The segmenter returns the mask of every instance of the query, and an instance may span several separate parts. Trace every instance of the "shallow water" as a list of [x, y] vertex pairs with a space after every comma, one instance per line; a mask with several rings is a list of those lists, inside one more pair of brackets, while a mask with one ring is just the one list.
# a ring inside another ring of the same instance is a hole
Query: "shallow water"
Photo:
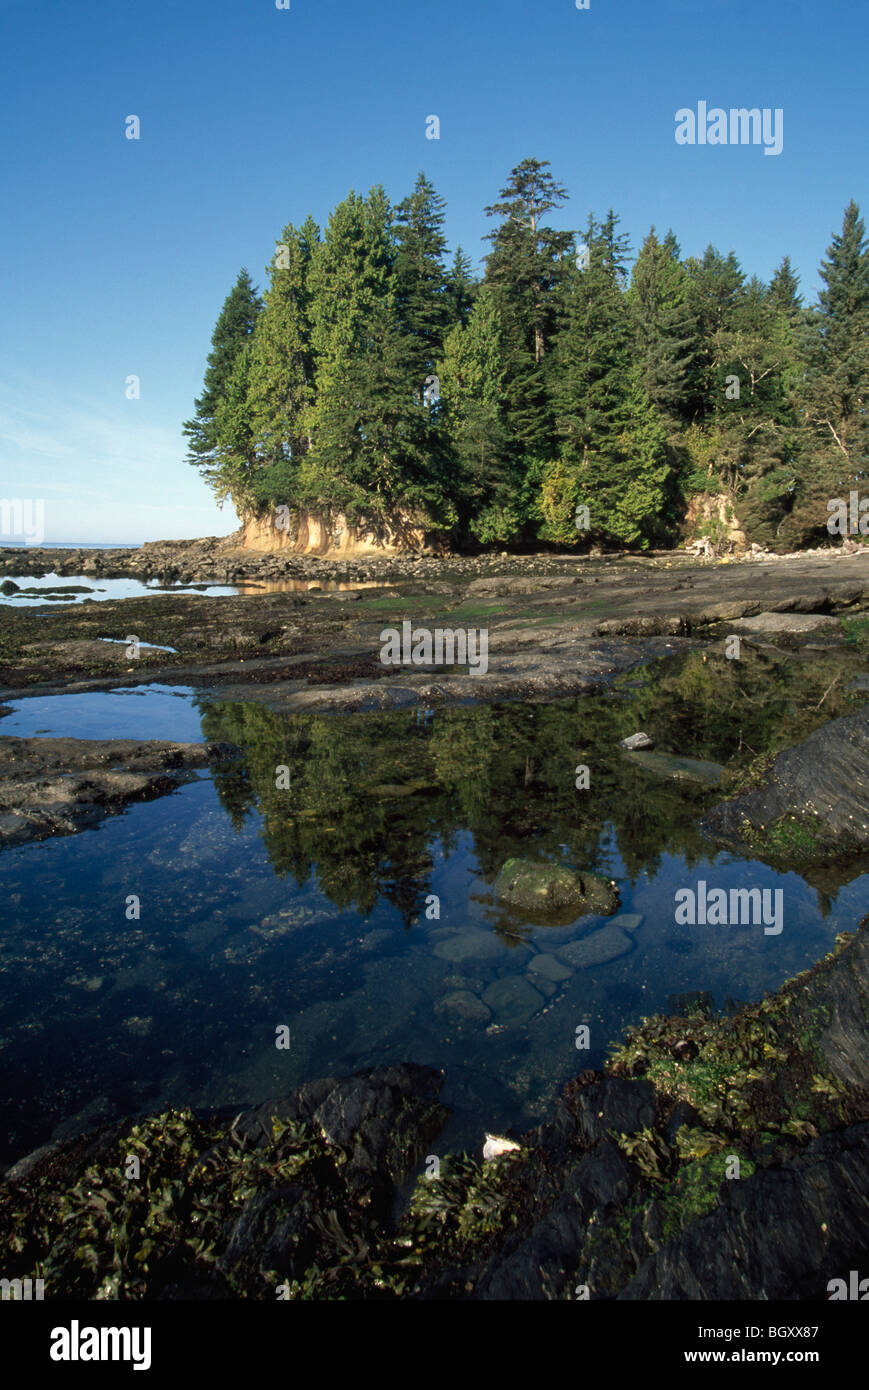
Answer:
[[205, 584], [179, 585], [163, 585], [157, 580], [145, 582], [132, 578], [108, 578], [90, 575], [62, 576], [52, 572], [43, 576], [4, 575], [0, 581], [10, 579], [22, 589], [46, 590], [85, 587], [87, 591], [80, 593], [0, 593], [0, 602], [11, 606], [32, 608], [57, 604], [80, 604], [86, 600], [105, 601], [165, 594], [190, 596], [201, 594], [210, 597], [279, 593], [332, 592], [385, 587], [377, 581], [347, 582], [324, 579], [288, 579], [260, 581], [242, 581], [234, 585]]
[[192, 698], [194, 691], [189, 687], [151, 684], [130, 689], [120, 688], [109, 691], [37, 697], [8, 701], [6, 705], [12, 712], [0, 720], [0, 735], [68, 737], [89, 739], [112, 738], [155, 739], [185, 742], [201, 740], [201, 715]]
[[[747, 730], [755, 748], [794, 694], [786, 690], [757, 712], [721, 709], [704, 721], [687, 694], [699, 677], [690, 662], [615, 698], [586, 698], [553, 705], [421, 710], [346, 716], [279, 717], [259, 704], [197, 702], [191, 693], [161, 688], [19, 701], [0, 732], [227, 740], [243, 748], [241, 759], [81, 835], [27, 846], [0, 854], [0, 1043], [3, 1053], [0, 1157], [6, 1162], [45, 1140], [139, 1108], [250, 1104], [290, 1090], [308, 1079], [401, 1059], [445, 1069], [445, 1099], [456, 1113], [436, 1147], [478, 1145], [484, 1130], [523, 1129], [544, 1115], [563, 1083], [584, 1066], [599, 1066], [625, 1025], [701, 991], [717, 1009], [756, 998], [824, 955], [839, 930], [853, 929], [864, 912], [869, 873], [835, 888], [714, 849], [696, 830], [697, 817], [720, 793], [653, 776], [617, 751], [617, 740], [654, 719], [657, 748], [727, 763]], [[510, 856], [557, 860], [611, 876], [619, 884], [621, 916], [634, 913], [619, 956], [548, 983], [531, 964], [601, 930], [606, 921], [586, 917], [566, 927], [532, 926], [494, 901], [491, 882]], [[769, 936], [761, 926], [677, 926], [674, 893], [703, 879], [711, 886], [777, 889], [783, 893], [783, 931]], [[590, 790], [576, 791], [575, 769], [590, 766]], [[289, 1024], [290, 1051], [275, 1048], [275, 1029]], [[590, 1024], [591, 1048], [577, 1051], [576, 1028]], [[140, 918], [125, 915], [131, 894], [140, 900]]]
[[109, 578], [91, 575], [59, 575], [53, 572], [42, 576], [3, 575], [2, 579], [10, 579], [22, 589], [50, 590], [71, 587], [85, 587], [87, 591], [82, 593], [30, 594], [24, 593], [0, 594], [0, 602], [11, 606], [32, 608], [54, 604], [80, 604], [86, 601], [104, 601], [141, 597], [161, 593], [190, 596], [200, 592], [208, 596], [233, 596], [242, 591], [237, 587], [224, 585], [162, 586], [154, 581], [147, 583], [131, 578]]

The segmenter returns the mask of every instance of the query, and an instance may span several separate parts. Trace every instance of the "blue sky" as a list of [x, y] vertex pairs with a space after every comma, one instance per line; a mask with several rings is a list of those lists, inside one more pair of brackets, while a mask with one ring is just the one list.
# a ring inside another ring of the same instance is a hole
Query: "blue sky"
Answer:
[[[552, 221], [570, 229], [613, 206], [636, 248], [650, 226], [673, 227], [686, 254], [700, 253], [710, 240], [766, 279], [787, 252], [813, 297], [819, 262], [851, 196], [868, 215], [865, 72], [869, 15], [851, 0], [592, 0], [586, 12], [565, 0], [296, 0], [286, 12], [270, 0], [0, 0], [0, 239], [0, 497], [45, 498], [46, 541], [126, 541], [227, 533], [238, 523], [230, 505], [219, 511], [197, 472], [185, 463], [181, 425], [199, 391], [214, 320], [243, 263], [259, 284], [283, 225], [312, 213], [321, 224], [345, 193], [380, 182], [397, 202], [422, 168], [447, 200], [447, 233], [476, 259], [489, 226], [483, 212], [522, 157], [547, 158], [572, 199]], [[674, 113], [703, 99], [713, 105], [783, 108], [784, 152], [767, 157], [760, 146], [677, 146]], [[141, 140], [125, 139], [125, 119], [133, 113], [141, 119]], [[125, 381], [133, 373], [141, 380], [141, 399], [126, 400]], [[440, 117], [440, 140], [426, 140], [426, 116]]]

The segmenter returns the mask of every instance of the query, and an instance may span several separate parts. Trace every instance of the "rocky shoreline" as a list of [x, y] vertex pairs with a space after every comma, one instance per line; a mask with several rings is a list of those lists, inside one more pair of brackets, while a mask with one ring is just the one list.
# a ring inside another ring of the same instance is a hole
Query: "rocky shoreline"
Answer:
[[[244, 546], [244, 528], [227, 536], [147, 542], [137, 547], [110, 549], [90, 548], [0, 547], [0, 575], [84, 575], [108, 578], [133, 578], [170, 584], [223, 584], [288, 577], [341, 579], [350, 582], [403, 579], [415, 577], [439, 578], [445, 570], [471, 578], [503, 570], [515, 573], [561, 573], [566, 565], [606, 563], [673, 564], [689, 562], [696, 567], [721, 563], [713, 553], [698, 553], [697, 549], [657, 551], [634, 555], [596, 550], [592, 553], [482, 554], [477, 555], [441, 554], [427, 548], [408, 548], [336, 558], [287, 549], [257, 550]], [[725, 563], [773, 564], [818, 560], [832, 564], [855, 555], [869, 556], [869, 547], [849, 539], [835, 547], [781, 554], [754, 546], [743, 554], [726, 556]]]
[[135, 803], [152, 800], [175, 789], [199, 770], [232, 758], [239, 751], [226, 744], [204, 744], [125, 740], [86, 740], [42, 737], [28, 738], [5, 737], [0, 740], [0, 846], [17, 845], [58, 835], [74, 834]]
[[[826, 1299], [828, 1282], [862, 1265], [869, 1219], [869, 930], [866, 919], [811, 970], [734, 1016], [710, 1017], [699, 1003], [686, 1014], [644, 1020], [629, 1031], [603, 1070], [583, 1072], [569, 1084], [549, 1121], [496, 1147], [499, 1157], [438, 1154], [442, 1076], [429, 1068], [404, 1063], [318, 1082], [237, 1115], [175, 1111], [135, 1117], [40, 1150], [15, 1164], [0, 1181], [0, 1263], [46, 1280], [46, 1298], [642, 1299]], [[865, 554], [822, 554], [766, 563], [716, 564], [671, 556], [618, 560], [550, 556], [466, 561], [392, 560], [340, 568], [341, 582], [383, 580], [377, 592], [275, 592], [216, 599], [166, 594], [36, 612], [0, 607], [0, 698], [106, 690], [160, 681], [290, 711], [338, 711], [518, 699], [548, 701], [605, 688], [617, 674], [686, 652], [713, 689], [749, 658], [818, 668], [808, 736], [775, 756], [755, 759], [702, 822], [708, 836], [776, 865], [808, 864], [819, 883], [865, 855], [869, 824], [869, 706], [864, 702], [869, 575]], [[74, 833], [138, 800], [164, 795], [201, 769], [238, 756], [230, 744], [3, 737], [0, 722], [0, 843]], [[421, 626], [487, 627], [489, 670], [389, 670], [378, 659], [380, 631], [409, 617]], [[504, 869], [503, 895], [546, 896], [545, 912], [570, 909], [606, 884], [531, 882], [517, 860]], [[308, 556], [252, 557], [251, 564], [299, 564], [308, 578], [324, 563]], [[688, 760], [658, 752], [658, 775], [689, 776]], [[152, 646], [132, 660], [122, 643], [133, 633]], [[71, 556], [59, 573], [80, 574], [80, 557]]]
[[[552, 555], [508, 558], [381, 560], [380, 588], [253, 593], [235, 597], [161, 593], [141, 597], [28, 610], [0, 604], [0, 697], [107, 689], [151, 682], [182, 683], [287, 710], [348, 710], [510, 699], [553, 700], [600, 687], [615, 673], [699, 641], [713, 644], [731, 634], [756, 647], [785, 641], [808, 648], [844, 644], [842, 621], [869, 610], [869, 552], [849, 555], [830, 551], [771, 564], [706, 562], [677, 557], [594, 559]], [[487, 667], [387, 666], [381, 660], [384, 628], [400, 629], [406, 619], [426, 629], [487, 631]], [[374, 562], [353, 570], [304, 557], [243, 556], [245, 578], [263, 565], [319, 567], [323, 582], [374, 584]], [[142, 644], [133, 660], [127, 652], [131, 634]], [[399, 562], [413, 575], [405, 580], [392, 572]]]

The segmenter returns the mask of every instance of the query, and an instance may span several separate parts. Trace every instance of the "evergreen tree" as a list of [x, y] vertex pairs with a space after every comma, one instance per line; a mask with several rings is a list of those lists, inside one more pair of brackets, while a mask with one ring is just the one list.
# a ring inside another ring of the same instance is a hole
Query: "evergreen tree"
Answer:
[[[616, 229], [618, 220], [611, 210], [603, 224], [590, 217], [585, 236], [588, 265], [574, 276], [555, 353], [552, 388], [562, 446], [560, 457], [541, 470], [538, 510], [543, 522], [542, 537], [563, 543], [601, 539], [644, 544], [663, 530], [659, 517], [666, 505], [671, 470], [666, 455], [666, 434], [642, 384], [639, 368], [632, 367], [633, 325], [625, 291], [627, 247]], [[576, 529], [576, 507], [588, 507], [590, 530]]]
[[781, 520], [790, 508], [798, 424], [788, 392], [793, 366], [793, 336], [788, 311], [775, 305], [786, 302], [754, 277], [744, 286], [728, 317], [728, 324], [713, 335], [712, 356], [713, 404], [706, 422], [712, 447], [710, 454], [718, 481], [732, 500], [743, 529], [751, 539], [767, 544], [774, 540]]
[[334, 211], [322, 238], [314, 220], [286, 227], [271, 263], [264, 302], [243, 269], [217, 318], [196, 413], [183, 425], [189, 456], [222, 499], [230, 495], [243, 511], [283, 503], [317, 512], [337, 510], [393, 533], [397, 522], [501, 546], [536, 535], [557, 545], [602, 541], [639, 546], [674, 537], [692, 493], [701, 499], [689, 517], [737, 519], [747, 538], [781, 546], [826, 539], [829, 501], [865, 488], [869, 463], [869, 249], [858, 207], [851, 202], [821, 268], [822, 290], [816, 307], [805, 308], [790, 260], [784, 256], [768, 287], [710, 245], [702, 257], [683, 261], [673, 232], [660, 241], [652, 227], [627, 281], [628, 246], [614, 214], [588, 224], [580, 257], [572, 233], [554, 231], [545, 220], [567, 197], [544, 163], [530, 158], [517, 166], [487, 215], [498, 219], [480, 286], [461, 247], [445, 268], [444, 203], [424, 175], [395, 211], [379, 186], [364, 198], [352, 193]]
[[544, 359], [555, 329], [559, 287], [567, 271], [566, 259], [573, 242], [572, 233], [555, 231], [542, 223], [547, 213], [562, 206], [568, 194], [548, 171], [549, 163], [527, 158], [514, 169], [497, 202], [484, 210], [488, 216], [503, 218], [500, 226], [487, 236], [493, 247], [486, 260], [485, 282], [491, 289], [501, 316], [506, 370], [505, 386], [508, 427], [518, 455], [544, 457], [552, 445], [552, 423], [548, 413]]
[[668, 427], [674, 430], [686, 422], [684, 412], [688, 383], [697, 348], [695, 333], [687, 303], [687, 274], [680, 262], [678, 245], [670, 232], [664, 243], [659, 242], [653, 227], [645, 240], [634, 265], [628, 299], [633, 315], [640, 383]]
[[310, 415], [313, 446], [303, 459], [299, 476], [300, 502], [312, 508], [333, 507], [344, 511], [352, 522], [362, 516], [385, 522], [400, 510], [411, 520], [431, 527], [451, 525], [456, 515], [444, 500], [438, 432], [428, 404], [420, 400], [416, 379], [406, 364], [406, 343], [397, 310], [396, 250], [391, 209], [382, 188], [374, 188], [365, 200], [353, 193], [334, 210], [311, 264], [311, 342], [316, 355], [316, 403]]
[[447, 324], [450, 329], [457, 324], [463, 327], [467, 324], [478, 287], [477, 282], [473, 274], [470, 258], [465, 255], [461, 246], [458, 246], [446, 280], [445, 290], [448, 308]]
[[491, 290], [483, 286], [476, 299], [466, 328], [457, 324], [447, 336], [443, 357], [438, 367], [441, 390], [440, 412], [451, 446], [452, 490], [467, 528], [481, 543], [514, 541], [520, 528], [517, 479], [511, 475], [508, 459], [507, 434], [503, 416], [503, 380], [505, 372], [501, 349], [501, 321]]
[[450, 321], [450, 310], [443, 259], [446, 249], [443, 227], [445, 202], [421, 172], [412, 194], [397, 206], [395, 221], [396, 254], [395, 259], [396, 306], [400, 328], [406, 339], [405, 351], [414, 389], [422, 401], [426, 379], [433, 371], [435, 362], [442, 352], [444, 334]]
[[216, 440], [212, 462], [205, 466], [204, 472], [211, 482], [220, 503], [229, 496], [241, 511], [246, 511], [255, 500], [253, 489], [258, 469], [256, 441], [251, 425], [249, 403], [252, 356], [252, 342], [250, 337], [242, 346], [236, 357], [232, 372], [218, 403], [214, 418], [214, 436]]
[[243, 268], [225, 301], [217, 321], [211, 341], [211, 350], [208, 356], [202, 394], [195, 402], [195, 416], [183, 424], [183, 432], [189, 440], [187, 461], [202, 470], [204, 475], [212, 478], [217, 455], [218, 439], [216, 419], [219, 407], [226, 393], [238, 356], [253, 334], [262, 303], [247, 271]]
[[852, 200], [845, 211], [841, 234], [835, 234], [819, 271], [824, 287], [820, 292], [818, 308], [810, 317], [806, 347], [807, 365], [801, 401], [807, 425], [806, 447], [802, 458], [794, 509], [789, 520], [788, 537], [796, 542], [827, 537], [828, 501], [848, 497], [849, 491], [865, 488], [869, 459], [869, 252], [858, 206]]
[[310, 348], [308, 272], [312, 255], [319, 241], [319, 230], [310, 218], [300, 231], [290, 224], [284, 230], [269, 268], [270, 283], [252, 341], [248, 403], [250, 424], [260, 465], [268, 472], [255, 480], [259, 500], [282, 501], [293, 492], [299, 461], [310, 446], [307, 415], [313, 396], [313, 358]]
[[799, 277], [793, 272], [789, 257], [785, 255], [773, 276], [768, 289], [768, 300], [774, 311], [786, 315], [789, 319], [798, 316], [802, 309], [802, 297], [798, 294]]
[[731, 327], [734, 308], [743, 289], [744, 276], [735, 255], [731, 252], [725, 257], [709, 244], [702, 259], [690, 258], [685, 264], [688, 272], [687, 305], [693, 324], [693, 333], [697, 348], [688, 381], [685, 412], [689, 420], [702, 421], [715, 408], [719, 383], [716, 365], [716, 336]]

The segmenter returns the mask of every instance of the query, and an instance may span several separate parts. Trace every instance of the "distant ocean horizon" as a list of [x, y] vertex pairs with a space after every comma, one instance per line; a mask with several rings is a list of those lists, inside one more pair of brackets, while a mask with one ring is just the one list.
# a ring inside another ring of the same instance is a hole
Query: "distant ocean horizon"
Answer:
[[44, 541], [37, 545], [28, 545], [23, 539], [6, 539], [0, 540], [0, 548], [7, 548], [28, 550], [47, 549], [116, 549], [139, 548], [147, 542], [91, 541]]

